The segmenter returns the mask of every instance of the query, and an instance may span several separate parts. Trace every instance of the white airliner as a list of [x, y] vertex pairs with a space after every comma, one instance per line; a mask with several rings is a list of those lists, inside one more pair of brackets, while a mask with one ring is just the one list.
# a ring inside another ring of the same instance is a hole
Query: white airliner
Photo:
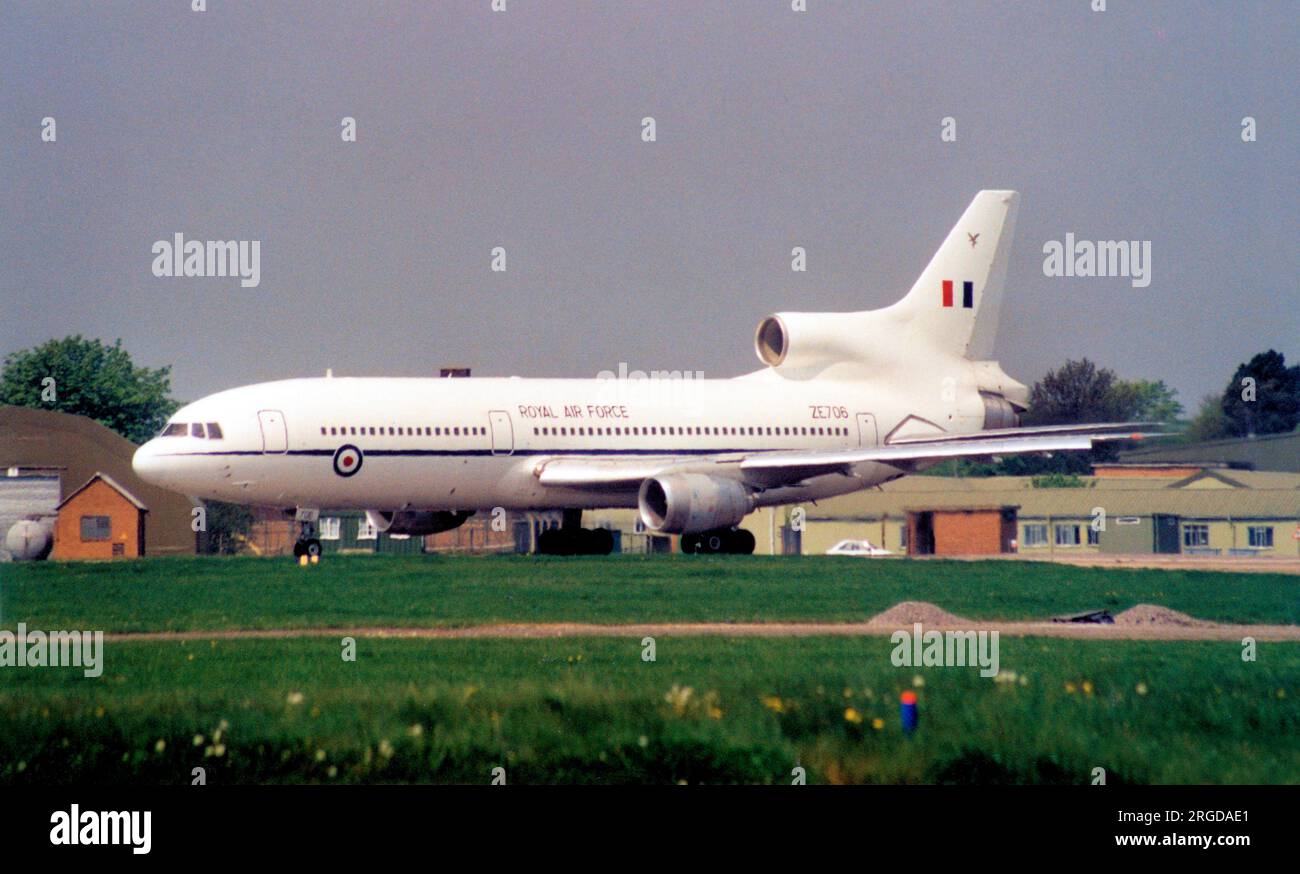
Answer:
[[868, 488], [953, 458], [1090, 449], [1095, 441], [1134, 437], [1132, 424], [1016, 428], [1029, 399], [1026, 387], [1007, 376], [991, 356], [1019, 195], [990, 189], [977, 195], [908, 294], [889, 308], [849, 313], [779, 312], [760, 321], [754, 344], [765, 369], [732, 379], [682, 380], [662, 384], [616, 379], [426, 378], [307, 378], [252, 385], [214, 394], [179, 409], [161, 434], [136, 451], [133, 467], [144, 480], [191, 496], [288, 510], [303, 524], [295, 554], [319, 552], [314, 520], [320, 509], [362, 509], [378, 530], [417, 535], [453, 529], [478, 510], [563, 510], [563, 524], [540, 537], [539, 552], [565, 554], [610, 552], [611, 534], [580, 528], [583, 509], [634, 507], [649, 531], [682, 535], [684, 552], [753, 552], [754, 538], [736, 525], [756, 507], [805, 502]]

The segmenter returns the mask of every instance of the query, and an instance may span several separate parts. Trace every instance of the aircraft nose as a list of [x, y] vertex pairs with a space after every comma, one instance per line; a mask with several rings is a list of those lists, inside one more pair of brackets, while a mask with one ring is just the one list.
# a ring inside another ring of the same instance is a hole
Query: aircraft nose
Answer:
[[155, 441], [151, 440], [138, 448], [132, 457], [132, 467], [137, 476], [149, 483], [155, 485], [163, 485], [164, 463], [158, 452], [158, 448]]

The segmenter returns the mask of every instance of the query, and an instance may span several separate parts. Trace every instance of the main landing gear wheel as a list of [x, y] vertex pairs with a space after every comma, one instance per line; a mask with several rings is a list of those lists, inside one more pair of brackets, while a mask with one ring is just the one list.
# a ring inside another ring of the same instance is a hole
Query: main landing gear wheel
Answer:
[[717, 529], [707, 532], [681, 535], [681, 549], [683, 553], [696, 554], [752, 554], [756, 545], [754, 534], [744, 529]]
[[539, 535], [537, 549], [538, 553], [544, 555], [608, 555], [613, 551], [614, 541], [612, 533], [606, 529], [576, 529], [552, 528], [544, 531]]

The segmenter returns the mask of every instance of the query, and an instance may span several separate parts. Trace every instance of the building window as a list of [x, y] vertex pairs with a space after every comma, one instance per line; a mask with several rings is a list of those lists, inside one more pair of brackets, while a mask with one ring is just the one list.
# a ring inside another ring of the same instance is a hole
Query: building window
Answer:
[[1024, 546], [1028, 547], [1043, 546], [1047, 544], [1047, 528], [1046, 524], [1026, 524], [1024, 527]]
[[1207, 524], [1188, 524], [1183, 526], [1183, 547], [1203, 547], [1208, 546], [1209, 536], [1209, 529]]
[[370, 523], [368, 518], [364, 517], [358, 520], [357, 536], [357, 540], [374, 540], [377, 536], [377, 531], [374, 525]]
[[1254, 548], [1271, 549], [1274, 545], [1274, 541], [1273, 536], [1274, 532], [1272, 526], [1248, 526], [1248, 542], [1250, 547]]
[[338, 540], [340, 536], [341, 519], [335, 517], [320, 518], [319, 523], [319, 536], [321, 540]]
[[1087, 528], [1087, 541], [1088, 545], [1093, 546], [1099, 545], [1099, 531], [1090, 525]]
[[111, 520], [109, 516], [81, 516], [81, 538], [82, 542], [93, 541], [106, 541], [110, 539], [111, 533]]
[[1055, 525], [1055, 544], [1058, 546], [1076, 546], [1080, 544], [1080, 533], [1078, 525], [1060, 524]]
[[901, 549], [905, 551], [908, 549], [908, 527], [905, 523], [899, 526], [899, 537]]

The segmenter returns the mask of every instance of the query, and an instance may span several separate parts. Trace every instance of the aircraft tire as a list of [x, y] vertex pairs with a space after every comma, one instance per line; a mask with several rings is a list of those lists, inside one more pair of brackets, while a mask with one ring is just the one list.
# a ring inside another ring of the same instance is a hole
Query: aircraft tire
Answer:
[[613, 552], [614, 540], [612, 533], [606, 528], [584, 530], [584, 537], [586, 549], [584, 554], [597, 555], [608, 555]]
[[730, 542], [728, 552], [735, 554], [749, 555], [753, 553], [756, 546], [756, 541], [752, 532], [744, 529], [733, 529], [731, 532]]

